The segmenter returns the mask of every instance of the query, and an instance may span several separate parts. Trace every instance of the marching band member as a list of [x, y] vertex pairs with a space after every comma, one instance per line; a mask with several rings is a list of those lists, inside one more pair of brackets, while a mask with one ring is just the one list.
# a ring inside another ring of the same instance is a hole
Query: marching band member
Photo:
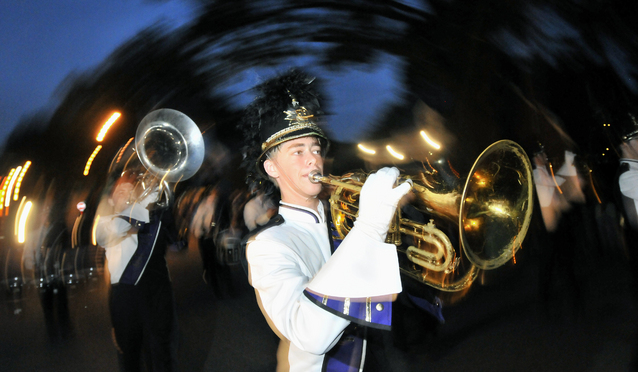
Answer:
[[622, 142], [620, 146], [621, 154], [618, 182], [622, 200], [622, 209], [627, 220], [628, 226], [633, 231], [638, 232], [638, 157], [638, 121], [633, 114], [628, 113], [623, 126], [627, 128], [622, 137]]
[[[631, 275], [632, 293], [634, 299], [638, 299], [638, 251], [637, 247], [638, 237], [638, 111], [635, 106], [620, 114], [615, 127], [620, 128], [619, 134], [621, 155], [619, 167], [617, 172], [616, 199], [625, 222], [623, 226], [624, 243], [628, 260], [629, 271]], [[634, 337], [630, 370], [638, 370], [638, 339]]]
[[[634, 289], [633, 294], [638, 299], [638, 249], [635, 248], [638, 241], [638, 121], [635, 114], [631, 112], [626, 112], [619, 120], [618, 126], [622, 128], [620, 149], [621, 153], [620, 163], [617, 176], [616, 198], [625, 221], [625, 223], [623, 231]], [[633, 360], [634, 365], [638, 367], [638, 360]]]
[[410, 189], [409, 183], [394, 188], [399, 173], [396, 168], [384, 168], [369, 177], [360, 194], [359, 215], [352, 230], [340, 244], [331, 238], [329, 210], [318, 197], [323, 185], [310, 182], [309, 175], [314, 172], [323, 172], [324, 158], [330, 142], [318, 124], [321, 114], [315, 79], [295, 70], [265, 82], [258, 87], [261, 94], [247, 109], [243, 124], [247, 140], [244, 155], [250, 179], [271, 193], [275, 184], [281, 195], [279, 213], [264, 226], [256, 229], [246, 238], [246, 252], [249, 280], [255, 291], [260, 308], [271, 328], [281, 339], [278, 354], [278, 371], [359, 371], [364, 367], [366, 346], [365, 327], [390, 329], [392, 298], [402, 290], [395, 245], [384, 243], [390, 222], [399, 201]]
[[140, 371], [143, 355], [148, 370], [157, 371], [170, 371], [176, 369], [177, 351], [175, 342], [176, 332], [176, 316], [172, 289], [165, 254], [169, 241], [175, 240], [170, 210], [166, 207], [160, 207], [155, 203], [159, 192], [157, 188], [141, 200], [136, 200], [137, 193], [135, 189], [136, 173], [125, 172], [114, 184], [107, 200], [112, 211], [111, 215], [105, 215], [99, 219], [96, 230], [97, 243], [105, 248], [111, 284], [109, 296], [109, 305], [113, 330], [113, 338], [118, 354], [118, 360], [121, 371]]

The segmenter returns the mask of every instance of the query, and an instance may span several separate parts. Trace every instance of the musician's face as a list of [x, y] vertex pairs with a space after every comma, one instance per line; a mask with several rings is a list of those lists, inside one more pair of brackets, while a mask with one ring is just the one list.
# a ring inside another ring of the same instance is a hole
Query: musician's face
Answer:
[[634, 159], [638, 159], [638, 138], [636, 138], [625, 142], [621, 145], [622, 155], [625, 158]]
[[131, 183], [122, 183], [117, 186], [112, 195], [109, 201], [109, 203], [113, 206], [115, 213], [119, 213], [127, 208], [129, 200], [133, 191], [134, 187]]
[[547, 163], [547, 158], [545, 153], [543, 152], [541, 152], [534, 157], [534, 164], [538, 167], [545, 167]]
[[268, 174], [276, 180], [281, 191], [282, 201], [306, 206], [308, 202], [315, 203], [315, 198], [321, 191], [323, 185], [312, 183], [307, 176], [313, 171], [323, 173], [323, 160], [320, 143], [316, 137], [302, 137], [302, 138], [291, 140], [283, 143], [280, 147], [279, 151], [275, 152], [269, 159], [264, 162], [264, 166]]

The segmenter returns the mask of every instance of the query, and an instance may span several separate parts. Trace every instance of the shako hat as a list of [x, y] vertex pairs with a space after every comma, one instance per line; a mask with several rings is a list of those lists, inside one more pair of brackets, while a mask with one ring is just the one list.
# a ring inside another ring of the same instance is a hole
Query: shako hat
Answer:
[[[326, 135], [319, 125], [323, 114], [319, 101], [319, 97], [316, 85], [316, 79], [296, 69], [292, 69], [286, 73], [271, 79], [256, 87], [259, 93], [257, 97], [247, 109], [244, 125], [244, 133], [250, 138], [250, 133], [245, 132], [247, 128], [253, 128], [253, 136], [258, 138], [258, 144], [253, 140], [252, 146], [259, 145], [259, 149], [251, 149], [255, 156], [254, 161], [255, 170], [264, 178], [268, 178], [263, 167], [263, 163], [269, 150], [287, 141], [308, 136], [315, 136], [321, 138], [323, 152], [327, 151], [329, 141]], [[245, 154], [250, 158], [250, 154]]]
[[626, 112], [621, 114], [617, 123], [620, 128], [621, 132], [621, 137], [622, 141], [629, 141], [638, 137], [638, 121], [636, 115], [638, 114], [634, 112]]

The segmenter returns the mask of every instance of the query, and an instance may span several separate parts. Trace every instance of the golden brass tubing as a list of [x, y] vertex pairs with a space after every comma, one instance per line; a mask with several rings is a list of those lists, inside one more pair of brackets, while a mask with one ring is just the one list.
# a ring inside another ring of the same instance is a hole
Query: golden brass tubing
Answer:
[[[444, 282], [434, 281], [421, 271], [409, 270], [400, 266], [400, 271], [416, 280], [441, 291], [448, 292], [456, 292], [464, 290], [470, 287], [478, 275], [480, 271], [476, 266], [472, 265], [468, 271], [461, 277], [454, 281], [448, 283]], [[448, 276], [443, 277], [447, 278]]]
[[349, 183], [336, 180], [326, 176], [324, 176], [319, 173], [313, 173], [308, 176], [311, 182], [316, 183], [321, 183], [328, 184], [341, 187], [359, 193], [363, 187]]

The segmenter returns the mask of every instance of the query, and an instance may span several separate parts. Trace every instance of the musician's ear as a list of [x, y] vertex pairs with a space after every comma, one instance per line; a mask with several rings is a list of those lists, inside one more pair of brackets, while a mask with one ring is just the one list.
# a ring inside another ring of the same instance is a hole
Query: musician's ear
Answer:
[[264, 161], [264, 168], [266, 172], [270, 177], [275, 178], [275, 179], [279, 177], [279, 173], [277, 168], [272, 160], [268, 159]]

